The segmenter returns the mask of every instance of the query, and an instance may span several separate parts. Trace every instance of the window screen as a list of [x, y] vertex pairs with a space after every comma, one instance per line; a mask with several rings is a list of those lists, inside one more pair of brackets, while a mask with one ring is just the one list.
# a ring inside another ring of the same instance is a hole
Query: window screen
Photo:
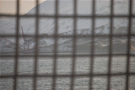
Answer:
[[[0, 90], [135, 90], [135, 35], [134, 37], [135, 31], [135, 14], [135, 0], [47, 0], [39, 4], [40, 0], [34, 0], [35, 6], [29, 12], [24, 15], [20, 14], [22, 9], [23, 11], [21, 0], [14, 1], [16, 8], [16, 14], [0, 13]], [[6, 3], [10, 3], [7, 0]]]

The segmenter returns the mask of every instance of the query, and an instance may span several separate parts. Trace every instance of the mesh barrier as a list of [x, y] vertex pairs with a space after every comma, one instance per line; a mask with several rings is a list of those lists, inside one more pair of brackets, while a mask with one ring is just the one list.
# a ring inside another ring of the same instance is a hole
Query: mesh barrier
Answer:
[[[128, 11], [122, 12], [121, 11], [124, 7], [117, 11], [118, 8], [116, 8], [119, 2], [116, 0], [110, 0], [103, 2], [107, 4], [107, 6], [102, 8], [100, 6], [101, 0], [87, 0], [90, 8], [85, 8], [85, 4], [78, 2], [81, 0], [68, 0], [72, 3], [66, 8], [71, 8], [72, 11], [68, 13], [68, 9], [62, 12], [62, 9], [67, 5], [65, 0], [62, 7], [62, 0], [51, 0], [53, 2], [49, 8], [51, 14], [46, 13], [41, 15], [40, 7], [39, 0], [35, 1], [36, 5], [35, 10], [33, 14], [20, 15], [20, 0], [16, 0], [16, 15], [4, 14], [0, 14], [0, 18], [14, 18], [15, 26], [15, 31], [11, 33], [0, 34], [0, 51], [0, 90], [135, 90], [135, 54], [134, 23], [133, 23], [135, 15], [134, 14], [134, 0], [125, 0], [122, 2], [126, 2], [127, 6], [124, 5]], [[26, 33], [27, 31], [22, 24], [23, 19], [25, 22], [25, 18], [27, 20], [34, 19], [26, 24], [32, 25], [28, 23], [34, 23], [31, 27], [33, 31], [29, 33]], [[43, 26], [40, 26], [40, 22], [44, 22], [49, 29], [44, 28], [42, 32], [40, 29]], [[88, 9], [90, 13], [86, 11], [84, 14], [79, 14], [79, 12], [83, 12], [81, 8]], [[116, 26], [117, 22], [121, 22], [121, 19], [125, 26]], [[53, 23], [53, 28], [49, 28], [50, 23]], [[101, 24], [104, 22], [108, 23], [104, 25]], [[102, 13], [99, 11], [106, 10]], [[65, 27], [69, 29], [64, 30]], [[49, 2], [49, 0], [44, 2]], [[80, 9], [80, 4], [82, 5]], [[45, 22], [41, 20], [44, 20], [45, 18]], [[78, 26], [80, 27], [78, 30]]]

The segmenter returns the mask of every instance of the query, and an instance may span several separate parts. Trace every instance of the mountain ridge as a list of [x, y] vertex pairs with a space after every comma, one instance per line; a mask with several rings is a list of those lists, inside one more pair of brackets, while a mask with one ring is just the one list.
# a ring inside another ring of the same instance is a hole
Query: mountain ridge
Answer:
[[[55, 18], [40, 18], [39, 16], [39, 34], [46, 34], [50, 35], [55, 34]], [[11, 19], [5, 18], [1, 18], [0, 21], [0, 33], [6, 35], [6, 34], [10, 34], [15, 35], [16, 27], [16, 18], [9, 18]], [[36, 19], [33, 17], [28, 18], [22, 17], [20, 17], [20, 26], [23, 26], [24, 34], [30, 34], [34, 35], [35, 33], [35, 25]], [[109, 18], [101, 18], [99, 19], [95, 19], [96, 22], [95, 27], [96, 31], [95, 29], [96, 34], [105, 34], [109, 35], [110, 29], [109, 30], [110, 26], [109, 24], [110, 22]], [[58, 32], [59, 34], [68, 32], [73, 31], [73, 18], [59, 18], [58, 21]], [[39, 15], [54, 15], [55, 13], [55, 8], [54, 4], [55, 4], [54, 0], [48, 0], [38, 5], [40, 10], [39, 11]], [[67, 1], [60, 0], [58, 10], [59, 8], [59, 15], [73, 15], [73, 3], [71, 0]], [[77, 14], [80, 15], [91, 15], [91, 7], [90, 9], [91, 4], [90, 1], [80, 1], [82, 0], [78, 1], [78, 9]], [[77, 29], [78, 33], [82, 32], [78, 30], [82, 30], [89, 29], [91, 33], [91, 22], [92, 22], [91, 18], [77, 18]], [[129, 4], [125, 2], [126, 0], [125, 1], [121, 1], [117, 2], [114, 3], [115, 8], [114, 9], [116, 14], [121, 14], [126, 13], [123, 15], [126, 15], [128, 11], [128, 7], [127, 4]], [[103, 15], [109, 15], [110, 11], [110, 7], [109, 3], [107, 4], [104, 2], [98, 2], [96, 10], [96, 14]], [[114, 27], [118, 28], [123, 27], [125, 27], [125, 29], [128, 25], [128, 19], [126, 18], [119, 18], [121, 19], [116, 18], [115, 20], [114, 18]], [[25, 14], [26, 16], [29, 15], [35, 14], [36, 9], [36, 5], [34, 8], [30, 10], [27, 14]], [[21, 39], [20, 37], [20, 42], [18, 42], [22, 44], [25, 42], [22, 37]], [[15, 40], [14, 40], [10, 38], [6, 38], [13, 42], [15, 43]], [[19, 34], [22, 35], [21, 27], [19, 29]], [[135, 19], [133, 19], [133, 28], [135, 24]], [[121, 34], [121, 31], [119, 31], [119, 34]], [[117, 32], [118, 31], [114, 32], [117, 33]], [[124, 33], [127, 34], [127, 32]]]

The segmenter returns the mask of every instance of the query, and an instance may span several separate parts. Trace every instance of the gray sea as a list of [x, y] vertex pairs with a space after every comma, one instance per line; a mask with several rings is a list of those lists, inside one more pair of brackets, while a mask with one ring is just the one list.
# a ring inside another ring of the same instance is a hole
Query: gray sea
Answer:
[[[75, 62], [75, 69], [76, 70], [72, 71], [73, 60], [72, 57], [58, 57], [56, 60], [56, 68], [55, 68], [57, 76], [55, 78], [56, 90], [70, 90], [71, 84], [71, 75], [73, 71], [75, 73], [75, 77], [73, 79], [74, 90], [89, 90], [90, 83], [90, 79], [91, 79], [89, 75], [91, 67], [91, 61], [90, 57], [76, 57]], [[39, 57], [37, 63], [37, 72], [36, 85], [37, 90], [51, 90], [53, 86], [53, 81], [54, 58], [48, 57]], [[17, 73], [18, 74], [17, 81], [17, 90], [33, 90], [33, 85], [34, 79], [32, 76], [34, 73], [34, 63], [35, 59], [31, 57], [32, 58], [25, 57], [21, 58], [18, 58], [18, 62]], [[112, 58], [111, 73], [113, 74], [110, 79], [111, 90], [125, 90], [126, 82], [126, 65], [127, 57], [125, 56], [113, 56]], [[108, 72], [108, 67], [109, 59], [108, 57], [104, 57], [98, 56], [99, 57], [94, 57], [93, 70], [93, 74], [95, 75], [92, 79], [92, 89], [95, 90], [107, 90], [107, 88], [108, 82], [107, 84], [108, 75], [106, 75]], [[14, 58], [2, 58], [1, 56], [0, 61], [0, 76], [2, 76], [5, 78], [0, 77], [0, 90], [13, 90], [14, 82], [14, 78], [12, 77], [14, 74], [15, 62]], [[135, 75], [130, 75], [129, 78], [129, 90], [135, 90]], [[135, 57], [131, 57], [130, 60], [130, 73], [135, 73]], [[10, 77], [5, 77], [8, 75]], [[43, 76], [48, 75], [45, 77]], [[121, 75], [116, 75], [119, 74]]]

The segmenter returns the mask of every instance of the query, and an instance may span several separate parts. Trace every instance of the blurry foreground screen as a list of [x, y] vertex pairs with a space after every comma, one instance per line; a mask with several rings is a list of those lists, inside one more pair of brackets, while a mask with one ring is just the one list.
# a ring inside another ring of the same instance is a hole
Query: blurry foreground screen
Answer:
[[4, 1], [0, 1], [0, 90], [135, 90], [135, 0], [27, 0], [6, 0]]

